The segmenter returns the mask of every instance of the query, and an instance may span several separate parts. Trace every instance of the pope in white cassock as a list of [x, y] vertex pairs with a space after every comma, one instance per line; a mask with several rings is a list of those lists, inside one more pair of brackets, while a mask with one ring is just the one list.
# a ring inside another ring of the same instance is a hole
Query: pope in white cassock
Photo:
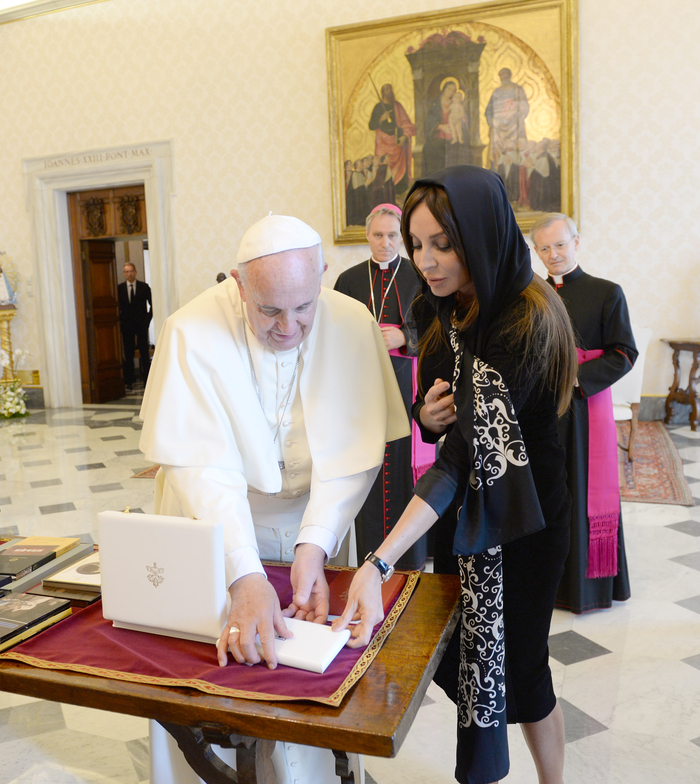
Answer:
[[[143, 426], [140, 447], [147, 459], [162, 466], [156, 479], [156, 512], [222, 522], [231, 610], [218, 647], [219, 665], [226, 666], [228, 650], [239, 664], [261, 662], [253, 641], [259, 632], [267, 667], [275, 669], [274, 634], [289, 637], [283, 615], [324, 622], [328, 612], [328, 587], [323, 574], [324, 562], [347, 554], [346, 533], [367, 496], [383, 459], [385, 443], [410, 434], [405, 410], [379, 327], [364, 305], [320, 285], [325, 266], [318, 233], [296, 218], [270, 215], [249, 228], [241, 242], [233, 278], [204, 292], [167, 319], [158, 340], [141, 411]], [[333, 754], [328, 750], [278, 742], [272, 758], [279, 783], [336, 782]], [[156, 722], [151, 722], [151, 784], [199, 781], [172, 739]], [[293, 604], [283, 610], [267, 579], [260, 559], [292, 562]], [[360, 761], [350, 756], [357, 784], [363, 779]]]

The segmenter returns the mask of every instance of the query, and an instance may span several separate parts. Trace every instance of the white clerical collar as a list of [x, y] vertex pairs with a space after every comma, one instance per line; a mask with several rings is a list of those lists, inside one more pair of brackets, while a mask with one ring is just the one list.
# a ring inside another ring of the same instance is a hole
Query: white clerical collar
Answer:
[[562, 285], [563, 281], [563, 278], [570, 274], [572, 272], [579, 266], [577, 262], [572, 269], [568, 270], [564, 275], [553, 275], [551, 276], [556, 285]]
[[393, 262], [395, 262], [399, 257], [399, 253], [392, 259], [390, 261], [384, 262], [377, 261], [372, 255], [371, 257], [371, 261], [379, 266], [380, 270], [387, 270]]

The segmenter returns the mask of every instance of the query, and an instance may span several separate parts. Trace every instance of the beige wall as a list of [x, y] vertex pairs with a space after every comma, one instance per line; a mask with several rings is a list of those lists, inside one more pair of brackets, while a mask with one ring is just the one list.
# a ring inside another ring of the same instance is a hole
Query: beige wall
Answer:
[[[0, 246], [13, 260], [19, 275], [20, 310], [13, 324], [13, 344], [34, 353], [28, 365], [39, 368], [39, 335], [34, 297], [31, 241], [22, 174], [23, 158], [173, 138], [176, 179], [175, 225], [180, 303], [213, 284], [217, 271], [229, 269], [237, 242], [246, 226], [271, 211], [298, 215], [318, 229], [324, 240], [330, 286], [342, 269], [366, 257], [366, 248], [332, 245], [325, 27], [451, 6], [438, 0], [386, 0], [380, 5], [364, 0], [346, 4], [315, 0], [112, 0], [0, 26]], [[654, 329], [645, 376], [645, 393], [665, 395], [671, 379], [669, 350], [658, 338], [700, 334], [698, 227], [700, 164], [695, 153], [700, 117], [697, 83], [700, 70], [700, 17], [695, 0], [668, 0], [663, 5], [635, 0], [580, 0], [581, 110], [581, 261], [590, 272], [620, 281], [628, 295], [633, 319]]]

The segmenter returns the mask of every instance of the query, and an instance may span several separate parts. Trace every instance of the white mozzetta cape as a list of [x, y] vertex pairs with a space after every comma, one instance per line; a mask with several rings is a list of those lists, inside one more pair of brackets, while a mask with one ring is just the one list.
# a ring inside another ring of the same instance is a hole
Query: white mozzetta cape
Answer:
[[[242, 306], [236, 282], [230, 279], [205, 291], [166, 320], [158, 340], [141, 411], [144, 423], [139, 446], [149, 461], [172, 466], [211, 467], [241, 472], [247, 483], [265, 494], [281, 491], [281, 477], [271, 432], [253, 387], [243, 332]], [[381, 464], [386, 442], [409, 435], [410, 430], [404, 407], [381, 332], [366, 307], [346, 296], [322, 287], [312, 329], [301, 345], [303, 362], [299, 383], [305, 425], [314, 468], [322, 482], [364, 472]]]

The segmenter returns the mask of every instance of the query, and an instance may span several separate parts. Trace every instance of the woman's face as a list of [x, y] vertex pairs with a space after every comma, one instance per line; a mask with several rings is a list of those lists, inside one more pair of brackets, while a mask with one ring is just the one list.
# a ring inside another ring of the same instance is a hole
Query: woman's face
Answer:
[[470, 293], [471, 278], [452, 247], [446, 234], [424, 202], [412, 210], [409, 221], [409, 231], [413, 246], [413, 260], [435, 296], [443, 297], [458, 293], [465, 294]]

